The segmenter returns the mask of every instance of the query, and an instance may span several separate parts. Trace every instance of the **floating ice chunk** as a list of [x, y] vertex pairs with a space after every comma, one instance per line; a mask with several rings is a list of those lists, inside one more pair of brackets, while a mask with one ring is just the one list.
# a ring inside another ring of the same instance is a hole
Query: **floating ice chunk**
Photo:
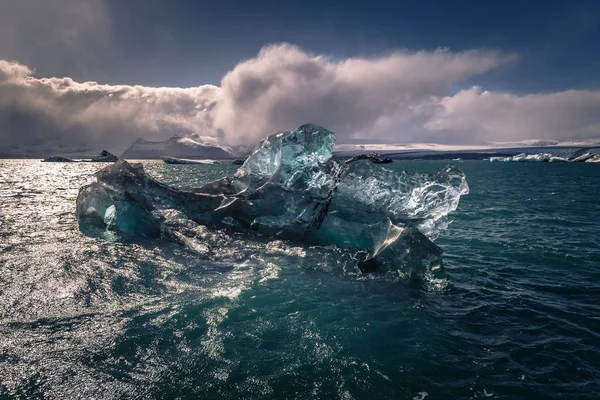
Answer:
[[336, 212], [327, 217], [319, 230], [313, 232], [310, 238], [312, 243], [323, 244], [333, 244], [341, 248], [354, 249], [360, 249], [357, 255], [357, 265], [365, 272], [379, 272], [397, 270], [411, 276], [423, 277], [427, 272], [431, 272], [442, 267], [442, 250], [424, 235], [415, 227], [393, 224], [389, 218], [372, 218], [370, 224], [339, 218]]
[[74, 162], [76, 161], [70, 158], [59, 156], [51, 156], [43, 159], [42, 162]]
[[389, 218], [395, 224], [412, 224], [424, 229], [423, 233], [434, 238], [440, 233], [435, 228], [442, 227], [442, 219], [457, 208], [460, 197], [470, 191], [464, 175], [457, 167], [450, 166], [441, 171], [435, 176], [430, 176], [423, 174], [400, 172], [362, 160], [351, 164], [345, 174], [343, 174], [331, 206], [332, 210], [339, 210], [339, 214], [350, 220], [362, 216], [370, 220], [376, 215]]
[[81, 231], [92, 234], [97, 227], [130, 235], [148, 237], [162, 236], [178, 242], [201, 255], [210, 254], [212, 243], [199, 241], [195, 234], [200, 228], [211, 227], [250, 233], [256, 231], [262, 234], [312, 245], [333, 245], [355, 251], [357, 264], [364, 271], [397, 269], [411, 276], [420, 276], [441, 266], [441, 249], [431, 242], [447, 224], [446, 216], [457, 208], [460, 197], [469, 191], [464, 174], [455, 167], [449, 167], [434, 176], [399, 172], [366, 159], [344, 164], [331, 158], [336, 134], [319, 126], [308, 124], [290, 132], [281, 132], [265, 138], [232, 177], [226, 177], [197, 188], [173, 188], [160, 183], [148, 175], [140, 164], [130, 164], [122, 159], [96, 173], [97, 182], [81, 188], [77, 200], [77, 213]]
[[99, 154], [91, 159], [91, 162], [116, 162], [118, 159], [118, 157], [111, 153], [106, 150], [102, 150]]
[[532, 154], [528, 155], [526, 153], [522, 153], [517, 155], [509, 157], [490, 157], [490, 162], [564, 162], [568, 161], [567, 159], [547, 153]]
[[568, 160], [571, 162], [599, 162], [598, 160], [600, 157], [600, 155], [595, 154], [590, 152], [587, 152]]
[[116, 219], [116, 209], [115, 205], [112, 205], [107, 208], [105, 212], [103, 221], [105, 225], [109, 228], [110, 228], [115, 225]]
[[568, 159], [564, 158], [565, 157], [556, 156], [552, 156], [551, 158], [550, 156], [549, 162], [568, 162]]
[[176, 206], [185, 209], [189, 215], [199, 218], [206, 213], [215, 209], [221, 201], [218, 197], [202, 195], [180, 191], [159, 183], [145, 173], [141, 164], [130, 164], [123, 160], [119, 161], [97, 172], [96, 175], [98, 182], [80, 188], [77, 200], [77, 214], [81, 230], [86, 232], [93, 228], [107, 227], [116, 231], [136, 236], [151, 237], [158, 237], [161, 233], [161, 222], [152, 214], [154, 210]]
[[584, 161], [587, 163], [599, 163], [600, 161], [600, 155], [594, 155], [594, 157], [589, 158]]
[[350, 158], [344, 162], [348, 163], [347, 164], [360, 160], [368, 160], [376, 164], [386, 164], [394, 162], [391, 158], [383, 157], [378, 153], [369, 153], [367, 154], [359, 154]]
[[323, 177], [320, 166], [332, 157], [336, 138], [334, 133], [322, 127], [312, 124], [306, 124], [293, 131], [287, 132], [280, 132], [263, 139], [252, 153], [238, 170], [234, 176], [237, 185], [242, 189], [255, 189], [268, 182], [275, 183], [286, 189], [290, 189], [298, 183], [302, 186], [309, 186]]
[[189, 159], [179, 158], [166, 156], [162, 156], [160, 157], [162, 161], [168, 164], [213, 164], [217, 162], [215, 160], [203, 159], [198, 160], [194, 159]]

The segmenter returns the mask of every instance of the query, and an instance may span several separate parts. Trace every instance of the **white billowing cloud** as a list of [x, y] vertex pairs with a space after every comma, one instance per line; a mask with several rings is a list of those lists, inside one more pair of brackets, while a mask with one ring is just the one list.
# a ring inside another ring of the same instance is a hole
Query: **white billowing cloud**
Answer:
[[375, 58], [353, 58], [337, 60], [321, 55], [313, 55], [287, 44], [264, 47], [256, 57], [240, 63], [223, 78], [220, 86], [207, 85], [191, 88], [167, 88], [120, 85], [103, 85], [92, 82], [76, 82], [69, 78], [37, 78], [28, 67], [14, 62], [0, 61], [0, 145], [23, 145], [60, 143], [76, 146], [124, 148], [136, 138], [159, 139], [178, 133], [211, 136], [232, 145], [254, 143], [260, 138], [277, 131], [292, 129], [303, 123], [314, 122], [335, 131], [340, 143], [353, 136], [394, 142], [425, 141], [474, 143], [529, 139], [581, 138], [599, 136], [600, 104], [599, 91], [577, 91], [525, 96], [484, 92], [478, 86], [447, 97], [450, 90], [456, 83], [501, 66], [515, 57], [496, 52], [479, 50], [454, 53], [447, 50], [428, 52], [398, 52]]
[[322, 56], [311, 55], [294, 46], [283, 44], [265, 47], [256, 57], [239, 64], [223, 78], [221, 87], [209, 85], [192, 88], [160, 88], [120, 85], [101, 85], [94, 82], [76, 82], [69, 78], [36, 78], [27, 66], [4, 61], [0, 62], [0, 139], [5, 143], [49, 141], [64, 141], [92, 145], [107, 142], [124, 146], [137, 137], [154, 138], [165, 137], [174, 133], [193, 133], [219, 137], [231, 144], [253, 143], [262, 137], [278, 130], [290, 129], [306, 122], [315, 122], [338, 132], [341, 137], [356, 134], [379, 135], [386, 116], [404, 115], [410, 119], [412, 105], [426, 100], [432, 96], [445, 94], [452, 83], [495, 68], [511, 58], [495, 52], [477, 51], [454, 53], [445, 50], [413, 53], [395, 53], [375, 59], [355, 58], [338, 61]]
[[23, 79], [32, 74], [32, 71], [26, 66], [15, 62], [11, 62], [4, 60], [0, 60], [0, 82], [6, 82], [8, 83], [13, 82], [17, 82], [22, 79]]
[[426, 130], [446, 130], [463, 133], [464, 135], [477, 138], [482, 141], [516, 141], [524, 139], [584, 139], [600, 137], [600, 91], [571, 90], [555, 93], [518, 96], [510, 94], [484, 91], [476, 86], [450, 97], [445, 97], [435, 101], [438, 111], [423, 125]]
[[101, 85], [94, 82], [78, 83], [69, 78], [35, 78], [26, 66], [0, 60], [0, 142], [8, 144], [33, 144], [37, 142], [53, 143], [58, 142], [87, 146], [125, 146], [138, 137], [158, 139], [177, 133], [206, 133], [210, 135], [218, 135], [210, 126], [210, 110], [214, 105], [219, 88], [211, 85], [192, 88], [157, 88], [121, 85]]
[[510, 60], [512, 57], [489, 51], [473, 51], [454, 53], [445, 50], [412, 53], [400, 52], [374, 59], [352, 58], [338, 61], [322, 56], [311, 55], [294, 46], [284, 44], [262, 48], [257, 57], [239, 64], [223, 78], [221, 88], [222, 99], [216, 106], [215, 124], [227, 132], [234, 132], [255, 138], [273, 131], [292, 128], [306, 121], [312, 121], [344, 134], [358, 133], [375, 136], [382, 133], [376, 126], [386, 116], [411, 114], [410, 107], [436, 95], [446, 95], [451, 84], [490, 70]]

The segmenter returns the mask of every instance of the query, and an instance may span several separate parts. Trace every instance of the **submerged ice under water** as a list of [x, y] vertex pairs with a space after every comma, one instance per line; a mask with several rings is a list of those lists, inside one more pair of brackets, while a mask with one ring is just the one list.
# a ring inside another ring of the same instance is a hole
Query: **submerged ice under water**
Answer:
[[119, 234], [147, 237], [165, 237], [180, 243], [202, 256], [213, 257], [212, 246], [224, 246], [222, 233], [215, 240], [214, 231], [253, 233], [309, 245], [326, 246], [332, 245], [347, 250], [355, 264], [363, 272], [395, 270], [408, 276], [421, 278], [442, 268], [442, 250], [432, 242], [448, 224], [447, 215], [457, 208], [460, 197], [469, 191], [465, 175], [454, 166], [447, 167], [434, 176], [398, 172], [367, 160], [358, 160], [345, 165], [332, 157], [336, 138], [334, 133], [317, 125], [306, 124], [291, 132], [280, 132], [263, 139], [235, 174], [198, 187], [171, 187], [158, 182], [146, 173], [141, 164], [130, 164], [122, 159], [96, 173], [97, 181], [80, 189], [77, 201], [77, 214], [82, 232], [112, 238]]

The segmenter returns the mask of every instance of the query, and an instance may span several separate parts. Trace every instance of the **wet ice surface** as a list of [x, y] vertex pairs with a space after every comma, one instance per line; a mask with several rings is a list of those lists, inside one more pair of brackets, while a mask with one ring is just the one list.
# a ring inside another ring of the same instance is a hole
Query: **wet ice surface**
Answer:
[[216, 260], [223, 256], [213, 252], [213, 247], [226, 248], [233, 247], [223, 241], [224, 234], [214, 235], [215, 229], [261, 235], [272, 238], [290, 240], [303, 245], [332, 246], [348, 249], [348, 255], [361, 272], [381, 272], [396, 271], [409, 277], [424, 280], [435, 271], [441, 270], [442, 250], [431, 242], [447, 225], [447, 215], [456, 209], [461, 196], [468, 193], [469, 189], [464, 174], [455, 166], [448, 166], [434, 176], [395, 171], [367, 160], [352, 159], [343, 164], [332, 157], [336, 134], [320, 126], [306, 123], [293, 131], [277, 133], [263, 139], [233, 176], [225, 177], [202, 186], [178, 188], [162, 184], [148, 175], [141, 165], [120, 160], [96, 173], [97, 182], [82, 187], [77, 197], [77, 213], [81, 231], [88, 235], [110, 239], [120, 234], [136, 237], [170, 239], [203, 256]]
[[[243, 235], [222, 236], [227, 247], [213, 247], [224, 256], [215, 261], [190, 252], [175, 243], [161, 239], [117, 241], [88, 237], [79, 232], [74, 213], [78, 187], [93, 181], [93, 173], [104, 165], [0, 160], [0, 397], [89, 398], [387, 398], [562, 398], [597, 399], [600, 392], [597, 381], [599, 371], [598, 302], [600, 287], [597, 223], [600, 212], [597, 198], [600, 176], [592, 164], [494, 164], [487, 162], [461, 162], [472, 189], [452, 216], [454, 221], [436, 242], [446, 250], [447, 278], [422, 288], [393, 274], [362, 275], [350, 268], [343, 251]], [[161, 162], [144, 162], [145, 167], [157, 180], [178, 186], [197, 186], [235, 172], [236, 165], [167, 165]], [[392, 168], [433, 173], [444, 168], [446, 162], [394, 163]]]

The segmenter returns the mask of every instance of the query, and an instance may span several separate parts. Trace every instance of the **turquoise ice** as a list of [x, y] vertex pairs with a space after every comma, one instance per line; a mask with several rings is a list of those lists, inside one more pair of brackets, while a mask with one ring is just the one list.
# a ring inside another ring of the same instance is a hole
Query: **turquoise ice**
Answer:
[[448, 225], [447, 215], [457, 208], [460, 197], [469, 191], [464, 174], [455, 167], [449, 166], [434, 176], [419, 174], [400, 173], [364, 158], [347, 164], [334, 159], [333, 152], [336, 138], [333, 132], [312, 123], [288, 132], [280, 132], [263, 139], [235, 174], [196, 188], [173, 188], [160, 183], [147, 174], [140, 164], [130, 164], [122, 160], [96, 173], [97, 181], [80, 189], [76, 206], [81, 230], [89, 234], [108, 231], [143, 237], [165, 237], [179, 242], [192, 250], [211, 247], [211, 243], [200, 243], [195, 230], [209, 228], [263, 235], [311, 245], [327, 246], [332, 245], [354, 252], [357, 266], [364, 272], [395, 270], [417, 277], [439, 269], [442, 264], [442, 250], [431, 241]]

